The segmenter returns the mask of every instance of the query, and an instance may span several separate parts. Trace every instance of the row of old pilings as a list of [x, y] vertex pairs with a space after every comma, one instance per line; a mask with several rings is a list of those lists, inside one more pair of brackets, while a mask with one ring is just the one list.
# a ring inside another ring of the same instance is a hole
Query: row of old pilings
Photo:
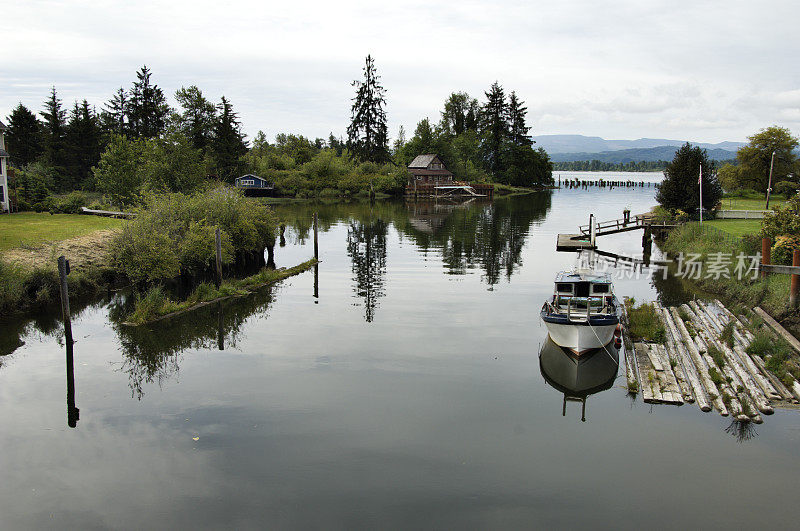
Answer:
[[613, 189], [614, 188], [650, 187], [653, 183], [642, 180], [642, 181], [623, 180], [616, 181], [600, 179], [596, 180], [564, 179], [562, 180], [559, 175], [557, 182], [559, 187], [563, 186], [570, 189], [577, 188], [588, 188], [592, 187]]
[[634, 342], [629, 338], [627, 313], [623, 308], [623, 317], [625, 321], [626, 371], [629, 393], [641, 392], [645, 402], [673, 404], [694, 403], [703, 411], [715, 409], [723, 416], [731, 416], [738, 421], [762, 423], [761, 414], [772, 415], [776, 406], [799, 402], [800, 384], [791, 376], [787, 377], [792, 385], [785, 383], [769, 371], [758, 353], [751, 353], [750, 345], [755, 336], [747, 323], [751, 322], [743, 316], [736, 316], [716, 299], [712, 304], [694, 300], [679, 307], [665, 307], [653, 302], [654, 311], [664, 330], [663, 339], [649, 342], [642, 340]]

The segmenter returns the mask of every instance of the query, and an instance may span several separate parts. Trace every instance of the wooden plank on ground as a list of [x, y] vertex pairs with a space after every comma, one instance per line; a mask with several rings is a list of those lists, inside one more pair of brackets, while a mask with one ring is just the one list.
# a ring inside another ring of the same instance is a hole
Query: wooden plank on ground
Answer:
[[771, 316], [758, 306], [754, 310], [774, 331], [784, 339], [798, 352], [800, 352], [800, 342], [789, 332], [783, 327]]

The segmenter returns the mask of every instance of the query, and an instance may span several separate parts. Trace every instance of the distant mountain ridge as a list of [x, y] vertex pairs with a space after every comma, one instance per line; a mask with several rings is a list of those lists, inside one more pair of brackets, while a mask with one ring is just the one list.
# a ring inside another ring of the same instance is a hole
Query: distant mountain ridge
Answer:
[[[680, 145], [676, 146], [661, 146], [649, 148], [622, 149], [613, 151], [593, 152], [553, 153], [549, 153], [552, 161], [557, 162], [586, 161], [597, 160], [614, 164], [645, 161], [647, 162], [663, 160], [668, 161], [672, 160]], [[736, 152], [724, 149], [712, 148], [705, 148], [711, 160], [729, 160], [736, 158]]]
[[[580, 135], [539, 135], [531, 137], [536, 141], [536, 147], [543, 147], [555, 161], [554, 155], [559, 154], [581, 155], [625, 150], [659, 148], [668, 146], [680, 147], [687, 141], [666, 139], [641, 138], [636, 140], [607, 140], [600, 137], [595, 137]], [[726, 141], [718, 143], [712, 143], [690, 142], [694, 145], [710, 150], [722, 150], [730, 152], [734, 155], [722, 157], [726, 159], [735, 158], [735, 151], [747, 143]], [[568, 159], [571, 160], [590, 160], [592, 157], [585, 159]]]

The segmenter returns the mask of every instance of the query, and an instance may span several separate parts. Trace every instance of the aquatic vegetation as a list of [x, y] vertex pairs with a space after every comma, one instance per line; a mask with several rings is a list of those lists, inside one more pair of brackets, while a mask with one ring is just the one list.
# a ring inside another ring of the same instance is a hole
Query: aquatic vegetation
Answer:
[[173, 301], [159, 285], [152, 287], [143, 294], [137, 294], [134, 309], [125, 319], [125, 323], [131, 325], [139, 325], [158, 320], [169, 315], [193, 310], [208, 303], [231, 297], [243, 296], [261, 287], [297, 274], [307, 270], [317, 263], [317, 259], [312, 259], [291, 268], [274, 270], [264, 268], [254, 275], [241, 279], [232, 279], [223, 281], [219, 288], [208, 282], [204, 282], [197, 286], [185, 301], [179, 302]]
[[652, 304], [643, 303], [636, 307], [633, 306], [632, 299], [628, 299], [626, 302], [629, 324], [629, 332], [632, 337], [644, 340], [663, 344], [666, 340], [666, 331], [659, 318], [654, 305]]

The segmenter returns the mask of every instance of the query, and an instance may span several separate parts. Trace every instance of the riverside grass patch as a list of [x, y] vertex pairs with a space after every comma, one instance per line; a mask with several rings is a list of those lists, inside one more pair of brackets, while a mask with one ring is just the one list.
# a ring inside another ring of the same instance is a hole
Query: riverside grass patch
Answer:
[[744, 275], [740, 279], [734, 271], [737, 264], [736, 256], [741, 253], [747, 256], [753, 256], [760, 251], [760, 236], [752, 235], [732, 240], [719, 231], [702, 229], [696, 224], [686, 224], [672, 230], [662, 245], [663, 250], [672, 255], [695, 253], [700, 255], [700, 261], [709, 262], [709, 257], [717, 253], [722, 253], [733, 257], [728, 269], [728, 278], [721, 274], [718, 278], [701, 276], [697, 278], [681, 280], [690, 283], [706, 292], [718, 294], [733, 305], [748, 308], [759, 306], [778, 319], [793, 316], [794, 312], [788, 301], [789, 288], [791, 276], [783, 274], [772, 274], [765, 277], [758, 276], [754, 278], [752, 274]]
[[[0, 260], [0, 320], [4, 317], [31, 309], [59, 303], [60, 297], [58, 271], [54, 268], [39, 267], [29, 268]], [[109, 279], [111, 273], [108, 269], [94, 268], [83, 270], [73, 270], [67, 278], [68, 289], [71, 296], [83, 296], [92, 295], [100, 292], [102, 287]]]

